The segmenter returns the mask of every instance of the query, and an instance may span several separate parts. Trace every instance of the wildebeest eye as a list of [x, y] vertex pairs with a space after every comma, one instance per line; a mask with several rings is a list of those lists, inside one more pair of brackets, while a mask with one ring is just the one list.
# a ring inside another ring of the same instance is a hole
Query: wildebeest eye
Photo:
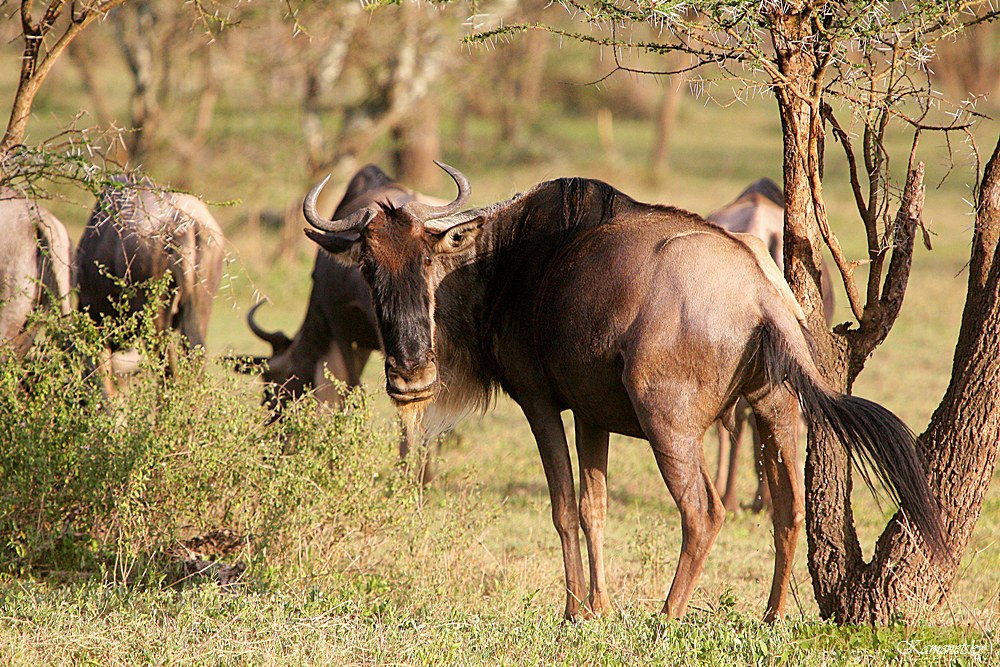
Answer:
[[460, 247], [463, 243], [465, 238], [465, 231], [454, 231], [449, 234], [448, 241], [452, 249]]

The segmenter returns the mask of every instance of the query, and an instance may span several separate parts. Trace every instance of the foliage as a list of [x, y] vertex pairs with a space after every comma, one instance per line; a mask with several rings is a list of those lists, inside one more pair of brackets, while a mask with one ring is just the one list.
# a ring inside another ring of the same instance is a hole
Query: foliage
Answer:
[[[162, 576], [182, 541], [224, 529], [244, 538], [244, 557], [274, 567], [299, 562], [302, 551], [328, 548], [349, 534], [391, 529], [406, 517], [415, 500], [413, 483], [392, 465], [392, 443], [385, 433], [372, 431], [369, 399], [361, 392], [349, 395], [344, 412], [316, 411], [309, 398], [291, 407], [282, 420], [270, 425], [268, 413], [258, 405], [254, 388], [207, 362], [201, 350], [178, 358], [168, 379], [170, 350], [180, 347], [173, 334], [155, 334], [152, 321], [153, 298], [145, 311], [97, 329], [84, 314], [76, 313], [65, 322], [48, 313], [40, 314], [48, 334], [22, 363], [6, 358], [0, 367], [0, 548], [0, 568], [7, 572], [102, 571], [119, 580], [134, 582]], [[109, 340], [132, 341], [143, 357], [140, 371], [117, 397], [105, 398], [89, 370], [103, 345]], [[160, 295], [157, 284], [143, 287]]]

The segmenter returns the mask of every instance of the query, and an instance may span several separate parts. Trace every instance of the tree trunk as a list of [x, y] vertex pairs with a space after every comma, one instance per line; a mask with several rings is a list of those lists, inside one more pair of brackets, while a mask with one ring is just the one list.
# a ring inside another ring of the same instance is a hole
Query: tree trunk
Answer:
[[[994, 398], [1000, 390], [1000, 262], [995, 262], [1000, 225], [1000, 167], [996, 151], [986, 170], [981, 190], [970, 271], [970, 285], [951, 385], [916, 449], [927, 469], [930, 488], [939, 500], [947, 542], [956, 562], [929, 563], [924, 546], [897, 514], [880, 537], [873, 560], [866, 564], [857, 539], [850, 502], [852, 481], [846, 448], [818, 429], [810, 428], [806, 465], [806, 527], [810, 574], [821, 615], [841, 623], [887, 623], [897, 614], [922, 610], [941, 601], [951, 588], [957, 566], [980, 511], [983, 497], [993, 474], [1000, 437], [1000, 406]], [[881, 298], [865, 303], [857, 328], [830, 333], [823, 322], [819, 285], [820, 229], [828, 229], [820, 182], [823, 127], [820, 111], [823, 83], [822, 38], [812, 32], [809, 2], [786, 14], [773, 16], [772, 36], [782, 84], [774, 87], [782, 122], [786, 211], [784, 248], [787, 280], [803, 306], [816, 340], [820, 366], [828, 382], [841, 391], [848, 391], [871, 351], [883, 341], [898, 313], [909, 272], [913, 238], [923, 200], [922, 165], [912, 162], [896, 223], [896, 236]]]
[[929, 483], [939, 501], [953, 561], [945, 563], [929, 562], [897, 514], [879, 539], [873, 559], [853, 585], [846, 586], [839, 617], [850, 623], [888, 623], [894, 611], [916, 610], [941, 603], [951, 591], [959, 563], [981, 511], [983, 500], [994, 474], [1000, 438], [1000, 406], [995, 399], [1000, 391], [1000, 172], [1000, 140], [984, 172], [980, 189], [970, 263], [968, 292], [955, 356], [950, 384], [926, 431], [918, 439], [918, 450], [928, 470]]
[[441, 147], [439, 125], [439, 102], [432, 96], [427, 96], [418, 102], [410, 113], [406, 114], [393, 131], [395, 143], [393, 154], [394, 175], [399, 181], [418, 189], [432, 189], [439, 183], [441, 172], [432, 161], [441, 157]]
[[134, 167], [146, 163], [151, 155], [156, 144], [161, 113], [154, 72], [154, 57], [151, 41], [155, 36], [158, 19], [149, 0], [141, 0], [116, 16], [117, 37], [133, 80], [131, 107], [130, 133], [126, 141], [129, 159]]
[[[822, 132], [818, 104], [814, 104], [818, 63], [812, 54], [799, 48], [809, 27], [807, 18], [790, 16], [776, 29], [774, 38], [777, 60], [782, 73], [796, 84], [775, 89], [781, 120], [784, 148], [785, 221], [784, 242], [786, 277], [806, 313], [819, 355], [818, 362], [828, 383], [844, 392], [848, 383], [847, 341], [829, 331], [824, 320], [820, 290], [820, 265], [819, 250], [822, 242], [816, 220], [817, 212], [810, 183], [811, 179], [809, 155], [818, 155], [819, 136]], [[822, 616], [829, 619], [843, 593], [841, 584], [863, 559], [854, 524], [850, 501], [852, 486], [848, 456], [844, 447], [825, 432], [810, 425], [805, 468], [806, 531], [808, 538], [808, 556], [814, 591]]]
[[[683, 92], [685, 80], [684, 75], [676, 74], [671, 76], [665, 87], [657, 110], [654, 145], [650, 157], [650, 163], [651, 173], [655, 181], [660, 181], [667, 174], [669, 165], [668, 161], [671, 141], [678, 111]], [[680, 62], [680, 58], [672, 58], [668, 62], [671, 69], [675, 68], [674, 62]]]

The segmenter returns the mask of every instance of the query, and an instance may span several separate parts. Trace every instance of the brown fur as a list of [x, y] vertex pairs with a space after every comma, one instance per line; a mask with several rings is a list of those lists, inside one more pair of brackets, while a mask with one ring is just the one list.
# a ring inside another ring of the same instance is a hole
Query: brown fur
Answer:
[[[784, 194], [782, 188], [769, 178], [762, 178], [751, 184], [732, 202], [723, 208], [708, 215], [707, 220], [731, 232], [745, 234], [747, 238], [758, 238], [768, 251], [779, 275], [783, 275]], [[718, 461], [715, 478], [717, 488], [723, 491], [723, 503], [728, 510], [739, 509], [739, 500], [736, 493], [736, 466], [745, 428], [749, 425], [753, 450], [753, 460], [758, 484], [750, 507], [756, 512], [771, 506], [770, 496], [762, 466], [762, 447], [756, 425], [748, 405], [742, 400], [735, 409], [733, 423], [728, 427], [722, 423], [717, 424], [718, 446]], [[824, 263], [822, 277], [824, 314], [828, 323], [832, 321], [834, 310], [833, 288], [828, 269]], [[796, 302], [794, 307], [801, 310]]]

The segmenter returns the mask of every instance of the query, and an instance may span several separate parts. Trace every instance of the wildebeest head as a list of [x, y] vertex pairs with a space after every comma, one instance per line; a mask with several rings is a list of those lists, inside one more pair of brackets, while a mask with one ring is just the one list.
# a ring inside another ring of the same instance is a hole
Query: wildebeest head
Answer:
[[472, 192], [466, 176], [450, 166], [438, 163], [454, 179], [459, 191], [455, 201], [441, 207], [414, 201], [398, 207], [383, 203], [364, 208], [340, 220], [324, 220], [316, 213], [316, 200], [327, 180], [314, 187], [305, 198], [303, 209], [307, 221], [320, 231], [306, 230], [307, 235], [328, 251], [357, 261], [372, 291], [374, 308], [384, 347], [387, 393], [400, 405], [434, 398], [439, 388], [437, 361], [435, 352], [434, 293], [443, 278], [475, 253], [475, 244], [482, 222], [480, 217], [460, 211]]

